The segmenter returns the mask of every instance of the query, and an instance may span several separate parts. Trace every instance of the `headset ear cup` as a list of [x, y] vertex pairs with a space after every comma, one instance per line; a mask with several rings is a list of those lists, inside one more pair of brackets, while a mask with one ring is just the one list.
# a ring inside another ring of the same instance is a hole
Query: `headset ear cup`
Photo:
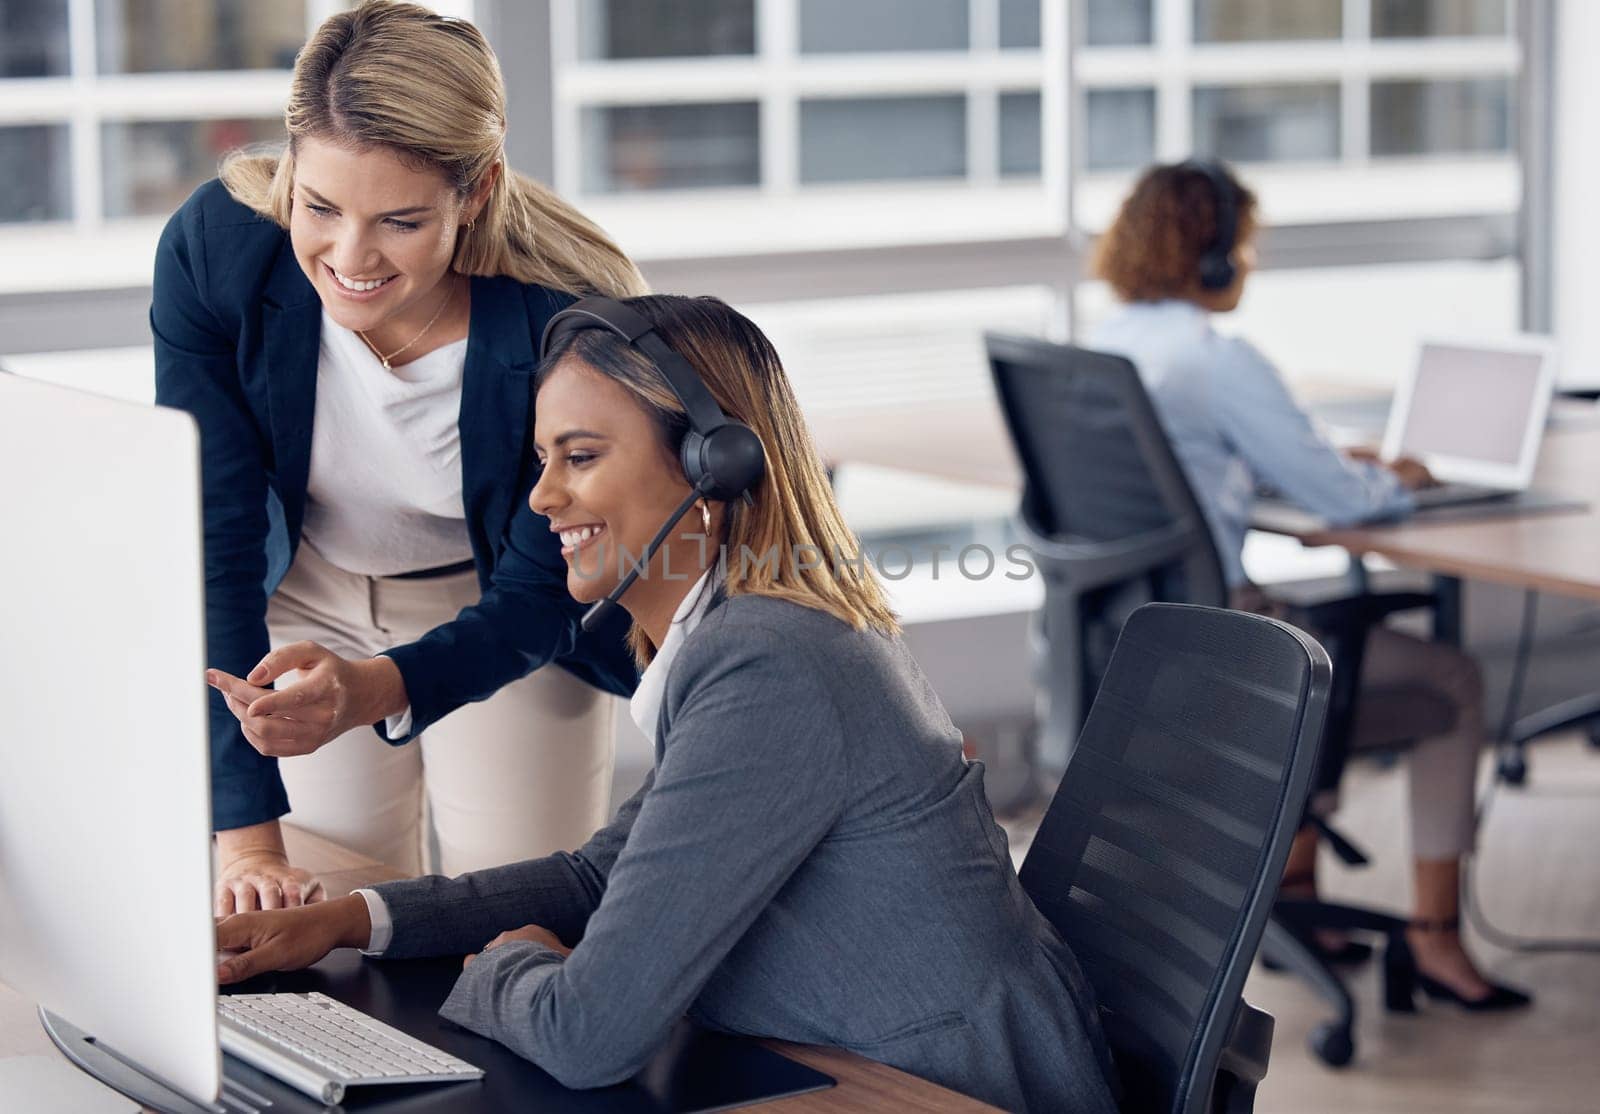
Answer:
[[690, 437], [699, 442], [693, 447], [694, 459], [692, 465], [686, 461], [685, 471], [691, 484], [699, 484], [702, 478], [709, 478], [710, 484], [702, 490], [710, 497], [727, 503], [737, 499], [758, 485], [765, 474], [765, 454], [759, 438], [747, 425], [730, 421], [703, 437], [692, 432], [685, 438], [684, 449], [686, 459], [690, 451]]
[[704, 436], [691, 428], [686, 432], [680, 445], [680, 463], [687, 481], [691, 487], [699, 487], [702, 479], [706, 473], [703, 457]]
[[1220, 257], [1214, 253], [1209, 253], [1201, 259], [1199, 277], [1202, 287], [1213, 290], [1227, 289], [1233, 282], [1237, 272], [1231, 260], [1225, 256]]

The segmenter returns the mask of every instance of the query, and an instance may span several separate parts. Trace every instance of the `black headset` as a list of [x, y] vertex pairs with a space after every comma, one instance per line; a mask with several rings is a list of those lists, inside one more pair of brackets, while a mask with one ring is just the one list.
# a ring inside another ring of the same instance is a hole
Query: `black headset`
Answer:
[[1179, 168], [1204, 175], [1210, 183], [1214, 197], [1214, 236], [1198, 260], [1198, 279], [1203, 289], [1220, 290], [1231, 286], [1238, 274], [1231, 257], [1236, 245], [1238, 226], [1237, 188], [1225, 168], [1216, 159], [1194, 158], [1181, 164]]
[[690, 363], [666, 344], [643, 314], [611, 298], [592, 296], [580, 300], [554, 315], [546, 325], [539, 350], [542, 360], [565, 335], [584, 329], [602, 329], [613, 333], [648, 357], [662, 374], [685, 409], [690, 427], [680, 447], [679, 458], [687, 480], [699, 495], [726, 502], [748, 496], [765, 475], [765, 455], [759, 436], [749, 427], [726, 416]]
[[584, 329], [602, 329], [614, 334], [645, 355], [658, 368], [685, 409], [690, 426], [680, 447], [679, 460], [692, 490], [649, 542], [643, 555], [605, 598], [592, 605], [580, 620], [583, 631], [592, 633], [640, 575], [681, 518], [701, 497], [727, 502], [742, 498], [749, 503], [751, 491], [765, 474], [765, 453], [758, 435], [747, 425], [728, 419], [690, 363], [666, 344], [643, 314], [613, 299], [594, 295], [580, 300], [553, 316], [546, 325], [539, 350], [542, 360], [566, 334]]

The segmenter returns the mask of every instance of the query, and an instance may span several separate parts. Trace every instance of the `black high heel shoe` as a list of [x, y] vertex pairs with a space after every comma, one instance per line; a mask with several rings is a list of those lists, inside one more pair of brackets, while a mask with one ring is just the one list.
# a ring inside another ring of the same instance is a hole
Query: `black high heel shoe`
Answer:
[[1418, 971], [1415, 976], [1416, 984], [1430, 999], [1451, 1002], [1469, 1011], [1480, 1012], [1500, 1011], [1525, 1007], [1531, 1005], [1532, 999], [1531, 995], [1511, 987], [1489, 982], [1490, 994], [1476, 999], [1466, 999], [1451, 987]]
[[[1472, 1012], [1494, 1012], [1528, 1007], [1532, 1002], [1531, 995], [1515, 988], [1486, 981], [1491, 989], [1487, 995], [1477, 998], [1466, 998], [1449, 985], [1418, 970], [1414, 966], [1411, 974], [1416, 989], [1420, 989], [1430, 1000], [1448, 1002]], [[1459, 918], [1454, 917], [1439, 921], [1413, 920], [1410, 927], [1425, 932], [1459, 932]]]

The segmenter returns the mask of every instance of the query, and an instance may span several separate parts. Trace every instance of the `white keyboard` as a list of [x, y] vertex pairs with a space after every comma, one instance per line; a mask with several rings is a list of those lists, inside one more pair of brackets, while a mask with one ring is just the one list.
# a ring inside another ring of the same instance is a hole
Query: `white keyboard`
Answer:
[[484, 1071], [320, 993], [226, 994], [218, 997], [219, 1035], [223, 1050], [326, 1104], [341, 1103], [347, 1086], [389, 1083], [451, 1082], [481, 1078]]

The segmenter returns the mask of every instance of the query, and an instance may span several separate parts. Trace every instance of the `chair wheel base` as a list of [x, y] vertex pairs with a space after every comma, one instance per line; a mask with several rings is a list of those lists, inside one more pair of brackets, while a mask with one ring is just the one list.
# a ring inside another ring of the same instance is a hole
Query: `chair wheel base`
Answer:
[[1354, 1050], [1353, 1036], [1349, 1027], [1335, 1022], [1325, 1022], [1315, 1027], [1308, 1036], [1308, 1046], [1314, 1055], [1329, 1067], [1340, 1068], [1349, 1064], [1353, 1058]]
[[1521, 786], [1526, 783], [1527, 773], [1527, 763], [1521, 754], [1512, 752], [1501, 756], [1497, 764], [1497, 775], [1503, 783], [1513, 786]]

